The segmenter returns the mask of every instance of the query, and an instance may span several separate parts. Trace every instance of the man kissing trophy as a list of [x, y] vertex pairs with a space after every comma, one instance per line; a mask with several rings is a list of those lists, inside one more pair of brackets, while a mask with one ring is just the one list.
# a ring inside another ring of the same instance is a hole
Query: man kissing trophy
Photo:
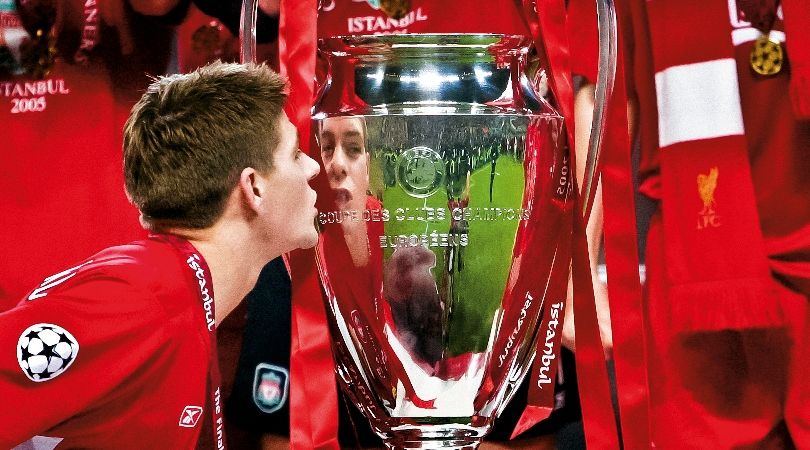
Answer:
[[[536, 395], [552, 403], [571, 254], [572, 221], [575, 213], [572, 172], [563, 119], [547, 99], [545, 71], [529, 71], [532, 39], [518, 34], [404, 34], [348, 36], [319, 39], [318, 51], [326, 69], [311, 115], [312, 155], [321, 162], [325, 179], [318, 185], [320, 241], [316, 254], [318, 273], [323, 287], [336, 372], [342, 389], [367, 418], [389, 448], [476, 448], [532, 366], [536, 366]], [[597, 93], [597, 117], [605, 113], [604, 99], [611, 94], [616, 42], [603, 39]], [[243, 1], [243, 59], [253, 58], [256, 1]], [[598, 7], [601, 37], [616, 36], [612, 2], [599, 0]], [[594, 167], [602, 122], [595, 120], [588, 165]], [[592, 178], [584, 183], [586, 198], [596, 189]]]

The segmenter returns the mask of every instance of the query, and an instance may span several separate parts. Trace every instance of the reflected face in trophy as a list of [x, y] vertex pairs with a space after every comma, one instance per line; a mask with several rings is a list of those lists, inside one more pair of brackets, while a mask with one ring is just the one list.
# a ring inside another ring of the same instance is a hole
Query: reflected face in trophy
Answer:
[[358, 117], [334, 117], [323, 120], [319, 135], [319, 140], [322, 158], [329, 185], [335, 197], [336, 206], [342, 210], [364, 210], [369, 183], [368, 154], [365, 147], [366, 129], [363, 119]]

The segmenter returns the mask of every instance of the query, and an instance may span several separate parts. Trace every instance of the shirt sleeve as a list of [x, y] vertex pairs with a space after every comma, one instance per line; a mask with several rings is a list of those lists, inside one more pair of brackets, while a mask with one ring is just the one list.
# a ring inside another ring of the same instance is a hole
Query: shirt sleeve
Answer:
[[154, 296], [119, 279], [93, 276], [53, 292], [37, 289], [40, 296], [0, 315], [0, 425], [0, 448], [11, 448], [35, 435], [42, 434], [66, 420], [92, 408], [133, 379], [132, 374], [161, 359], [154, 356], [159, 352], [166, 351], [168, 337], [166, 316]]

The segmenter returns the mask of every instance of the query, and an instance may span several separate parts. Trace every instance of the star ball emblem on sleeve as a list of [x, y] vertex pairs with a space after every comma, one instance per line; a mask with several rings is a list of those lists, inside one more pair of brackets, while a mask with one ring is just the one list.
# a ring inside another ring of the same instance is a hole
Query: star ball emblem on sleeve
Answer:
[[56, 324], [40, 323], [31, 326], [24, 330], [18, 341], [17, 348], [17, 356], [18, 362], [25, 375], [34, 382], [42, 382], [53, 379], [65, 372], [76, 359], [79, 349], [78, 340], [69, 332]]

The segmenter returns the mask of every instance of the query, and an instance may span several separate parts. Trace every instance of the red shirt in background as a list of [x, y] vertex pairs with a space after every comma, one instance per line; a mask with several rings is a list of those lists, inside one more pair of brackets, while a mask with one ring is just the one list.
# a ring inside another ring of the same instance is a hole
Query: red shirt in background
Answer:
[[[87, 255], [109, 246], [143, 237], [144, 233], [138, 222], [138, 211], [128, 203], [123, 185], [122, 162], [122, 128], [130, 109], [150, 81], [148, 74], [159, 75], [167, 68], [172, 29], [157, 19], [140, 16], [114, 2], [99, 2], [87, 12], [84, 0], [64, 0], [57, 2], [62, 23], [56, 25], [60, 31], [56, 44], [58, 51], [55, 67], [45, 79], [37, 80], [22, 72], [0, 78], [0, 122], [2, 129], [0, 169], [0, 207], [3, 217], [0, 239], [3, 255], [0, 259], [0, 311], [10, 308], [34, 285], [47, 275], [75, 264]], [[6, 45], [15, 50], [27, 35], [15, 10], [0, 11]], [[94, 25], [98, 38], [86, 64], [73, 62], [81, 36]], [[85, 19], [94, 7], [97, 23]]]

